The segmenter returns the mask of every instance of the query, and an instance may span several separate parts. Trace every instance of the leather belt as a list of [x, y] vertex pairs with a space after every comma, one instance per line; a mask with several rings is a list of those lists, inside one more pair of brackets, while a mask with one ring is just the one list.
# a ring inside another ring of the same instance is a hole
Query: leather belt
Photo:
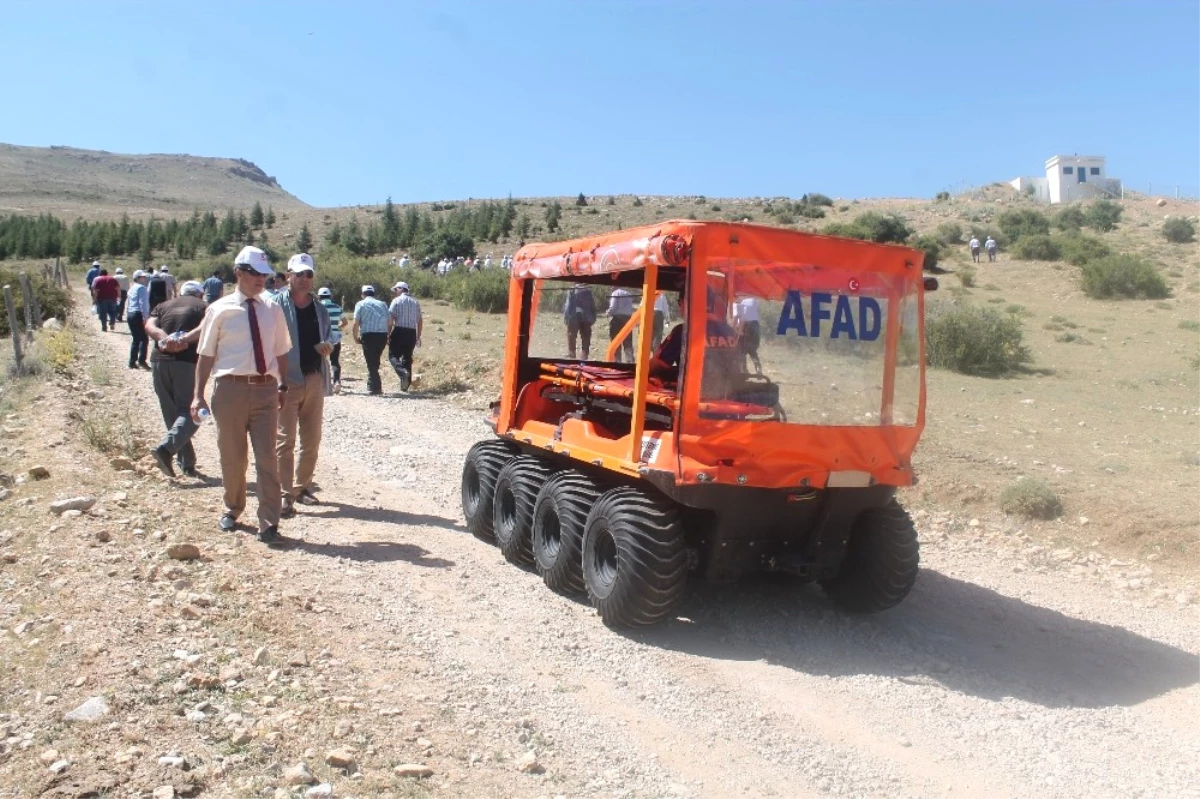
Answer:
[[277, 382], [274, 375], [253, 375], [227, 374], [219, 377], [218, 380], [227, 380], [255, 384], [265, 384], [269, 383], [273, 384]]

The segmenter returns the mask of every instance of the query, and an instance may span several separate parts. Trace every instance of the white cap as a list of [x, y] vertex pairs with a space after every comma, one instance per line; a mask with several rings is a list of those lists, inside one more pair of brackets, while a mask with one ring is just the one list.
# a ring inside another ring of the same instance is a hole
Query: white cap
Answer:
[[160, 271], [163, 272], [169, 273], [169, 269], [168, 265], [165, 264], [161, 266]]
[[138, 268], [132, 275], [132, 279], [136, 280], [147, 276], [146, 272]]
[[100, 267], [101, 265], [100, 261], [96, 260], [97, 261], [93, 261], [92, 266], [95, 267]]
[[198, 281], [186, 281], [180, 290], [181, 295], [189, 295], [197, 297], [203, 297], [203, 287]]
[[374, 286], [370, 285], [363, 285], [360, 293], [367, 294], [374, 294], [375, 290]]
[[405, 291], [409, 291], [409, 285], [405, 282], [402, 281], [395, 284], [392, 288], [393, 291], [401, 290]]
[[264, 275], [273, 275], [274, 273], [270, 265], [268, 256], [262, 249], [252, 246], [245, 246], [237, 255], [235, 259], [235, 266], [248, 266], [258, 273]]
[[287, 269], [290, 272], [315, 271], [314, 261], [310, 255], [306, 253], [300, 253], [291, 257], [288, 262]]
[[115, 274], [124, 274], [122, 269], [121, 267], [117, 267], [115, 271]]
[[323, 287], [318, 290], [317, 295], [319, 297], [332, 297], [332, 291], [327, 287]]

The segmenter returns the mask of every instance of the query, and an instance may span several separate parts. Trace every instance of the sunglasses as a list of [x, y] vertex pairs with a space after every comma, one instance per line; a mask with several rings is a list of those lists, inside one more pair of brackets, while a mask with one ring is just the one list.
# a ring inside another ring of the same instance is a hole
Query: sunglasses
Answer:
[[260, 273], [252, 267], [246, 266], [237, 266], [234, 271], [240, 272], [254, 276], [261, 277], [268, 277]]
[[293, 272], [292, 273], [294, 276], [299, 277], [310, 279], [314, 277], [314, 271], [310, 270], [303, 270], [305, 271]]

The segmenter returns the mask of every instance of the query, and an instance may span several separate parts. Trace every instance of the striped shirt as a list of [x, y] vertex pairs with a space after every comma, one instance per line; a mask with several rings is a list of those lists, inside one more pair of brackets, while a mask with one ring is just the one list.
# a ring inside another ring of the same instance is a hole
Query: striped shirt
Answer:
[[341, 319], [343, 315], [343, 308], [331, 299], [324, 298], [319, 300], [329, 313], [331, 333], [330, 336], [330, 343], [335, 344], [340, 343], [342, 338], [341, 327]]
[[389, 313], [396, 327], [416, 329], [421, 316], [420, 307], [418, 301], [410, 295], [406, 293], [394, 298], [389, 309]]
[[388, 333], [388, 306], [381, 301], [373, 297], [368, 297], [358, 302], [354, 307], [353, 318], [358, 323], [360, 333]]

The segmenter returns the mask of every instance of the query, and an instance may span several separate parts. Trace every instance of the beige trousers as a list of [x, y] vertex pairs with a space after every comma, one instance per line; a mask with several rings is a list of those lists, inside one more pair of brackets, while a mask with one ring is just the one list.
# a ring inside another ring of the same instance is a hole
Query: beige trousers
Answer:
[[[315, 473], [322, 433], [325, 387], [323, 375], [319, 371], [305, 376], [303, 386], [290, 386], [285, 404], [279, 415], [276, 451], [278, 458], [284, 504], [292, 502], [301, 491], [310, 487]], [[299, 432], [299, 462], [297, 467], [295, 455], [297, 432]]]
[[259, 531], [278, 525], [281, 511], [281, 492], [275, 444], [279, 413], [277, 384], [273, 383], [253, 384], [218, 377], [211, 399], [211, 408], [218, 430], [218, 442], [224, 490], [224, 503], [228, 512], [238, 518], [244, 510], [246, 503], [248, 453], [247, 436], [254, 451], [257, 485]]

